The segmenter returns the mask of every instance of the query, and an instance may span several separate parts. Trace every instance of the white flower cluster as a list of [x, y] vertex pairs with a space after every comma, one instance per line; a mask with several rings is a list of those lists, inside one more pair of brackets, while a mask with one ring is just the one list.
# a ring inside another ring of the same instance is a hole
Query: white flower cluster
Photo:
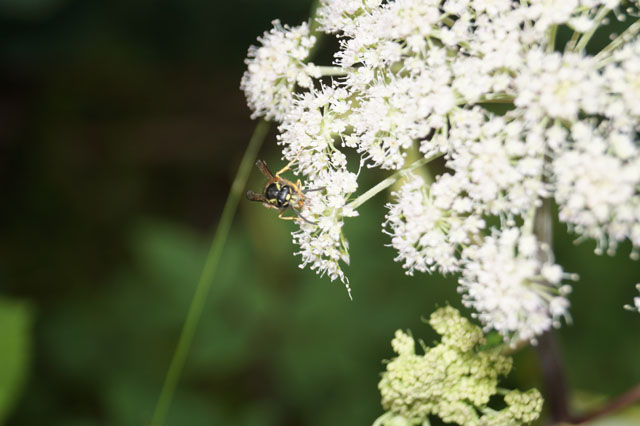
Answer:
[[[597, 240], [598, 251], [613, 253], [622, 241], [631, 241], [634, 255], [640, 248], [640, 68], [640, 26], [632, 25], [595, 57], [584, 52], [596, 29], [612, 16], [620, 15], [618, 0], [536, 0], [525, 2], [498, 0], [323, 0], [316, 14], [322, 31], [336, 35], [341, 43], [330, 68], [304, 63], [315, 40], [306, 24], [293, 28], [277, 26], [261, 38], [262, 47], [250, 49], [249, 68], [241, 83], [255, 115], [278, 120], [284, 159], [295, 162], [294, 171], [304, 177], [306, 189], [303, 213], [313, 224], [302, 221], [293, 239], [300, 247], [302, 263], [322, 274], [348, 282], [339, 264], [348, 262], [348, 244], [342, 232], [344, 218], [357, 215], [354, 210], [371, 196], [367, 193], [353, 198], [358, 185], [355, 170], [363, 165], [396, 171], [389, 179], [395, 179], [441, 155], [447, 170], [429, 186], [420, 178], [410, 178], [394, 193], [395, 201], [390, 204], [384, 227], [407, 272], [461, 273], [460, 288], [466, 303], [474, 307], [485, 327], [498, 330], [509, 339], [533, 339], [568, 315], [567, 286], [560, 281], [568, 276], [550, 260], [551, 250], [532, 234], [531, 221], [545, 199], [555, 199], [560, 219], [580, 236]], [[556, 45], [557, 26], [566, 26], [574, 32], [565, 46]], [[348, 164], [348, 150], [360, 156], [353, 164]], [[492, 108], [496, 102], [507, 108]]]
[[606, 249], [613, 253], [618, 243], [628, 238], [636, 248], [640, 246], [640, 157], [637, 144], [630, 132], [622, 132], [609, 122], [604, 122], [599, 125], [587, 122], [576, 122], [571, 128], [571, 148], [559, 152], [553, 162], [553, 169], [556, 187], [555, 198], [559, 204], [559, 219], [572, 225], [575, 231], [598, 241], [598, 251]]
[[[469, 245], [477, 239], [485, 226], [484, 220], [476, 215], [457, 215], [458, 210], [448, 205], [443, 208], [436, 204], [427, 189], [424, 180], [419, 177], [413, 177], [397, 191], [393, 195], [398, 199], [397, 203], [388, 205], [389, 209], [385, 224], [392, 239], [392, 245], [399, 253], [395, 260], [404, 262], [403, 266], [410, 275], [415, 271], [424, 272], [437, 271], [444, 274], [459, 271], [460, 265], [459, 248]], [[438, 185], [448, 179], [441, 179], [430, 188], [432, 192]]]
[[280, 24], [279, 20], [273, 21], [274, 28], [264, 34], [262, 38], [257, 39], [262, 43], [260, 47], [250, 46], [246, 63], [248, 67], [241, 80], [241, 87], [246, 93], [249, 105], [253, 112], [252, 117], [264, 116], [268, 119], [282, 120], [290, 108], [293, 100], [293, 89], [297, 86], [309, 88], [312, 84], [312, 77], [319, 77], [319, 70], [312, 64], [303, 63], [316, 41], [316, 37], [311, 35], [307, 23], [291, 28]]
[[329, 2], [325, 1], [323, 7], [319, 8], [317, 14], [316, 19], [321, 25], [322, 30], [328, 33], [344, 32], [353, 33], [353, 23], [356, 16], [370, 11], [378, 7], [382, 4], [383, 0], [343, 0], [345, 1]]
[[302, 214], [312, 223], [301, 222], [300, 230], [293, 233], [294, 243], [300, 246], [301, 267], [308, 265], [322, 275], [327, 274], [332, 281], [338, 278], [346, 285], [350, 298], [351, 294], [348, 280], [341, 269], [339, 261], [349, 264], [348, 244], [342, 232], [343, 218], [357, 216], [357, 212], [348, 205], [349, 198], [357, 189], [357, 174], [348, 171], [346, 155], [336, 146], [335, 137], [343, 132], [348, 123], [340, 116], [349, 111], [350, 105], [345, 89], [324, 86], [319, 90], [312, 90], [297, 97], [290, 112], [279, 126], [280, 134], [278, 138], [279, 144], [283, 146], [284, 157], [289, 160], [295, 160], [297, 172], [303, 174], [307, 179], [306, 185], [308, 189]]
[[480, 321], [504, 335], [512, 338], [512, 342], [532, 340], [554, 325], [558, 326], [560, 318], [567, 315], [569, 303], [565, 296], [570, 292], [570, 286], [560, 284], [565, 274], [560, 266], [549, 261], [540, 260], [548, 253], [549, 248], [539, 243], [533, 235], [522, 235], [520, 228], [506, 228], [485, 238], [480, 246], [471, 245], [462, 252], [463, 264], [459, 291], [463, 292], [463, 304], [475, 310]]
[[312, 180], [319, 174], [329, 170], [342, 170], [346, 169], [347, 162], [345, 154], [339, 150], [334, 142], [335, 136], [341, 134], [347, 126], [347, 121], [341, 116], [350, 110], [350, 102], [344, 89], [323, 86], [321, 90], [313, 90], [297, 97], [290, 112], [279, 127], [278, 143], [283, 146], [283, 155], [288, 161], [296, 160], [297, 171]]
[[550, 255], [550, 249], [537, 241], [534, 235], [524, 233], [520, 228], [512, 227], [498, 231], [494, 229], [491, 235], [484, 236], [485, 221], [460, 204], [469, 204], [455, 197], [448, 199], [440, 195], [452, 179], [451, 175], [444, 175], [427, 190], [421, 177], [413, 177], [393, 194], [398, 202], [389, 205], [386, 224], [392, 239], [392, 245], [398, 252], [397, 260], [403, 262], [407, 273], [436, 271], [444, 273], [461, 272], [459, 291], [463, 294], [463, 303], [477, 312], [478, 319], [489, 328], [495, 329], [514, 343], [520, 340], [531, 340], [552, 326], [558, 326], [560, 318], [568, 315], [569, 303], [565, 296], [570, 292], [570, 287], [562, 284], [562, 279], [572, 277], [564, 273], [560, 266], [544, 259]]
[[348, 197], [357, 189], [357, 175], [345, 170], [339, 171], [329, 171], [318, 174], [314, 179], [309, 182], [311, 192], [307, 193], [302, 215], [313, 223], [301, 222], [299, 231], [293, 232], [294, 242], [301, 247], [299, 253], [302, 259], [301, 268], [309, 264], [311, 269], [322, 275], [326, 273], [332, 281], [339, 277], [345, 284], [350, 297], [351, 293], [348, 281], [340, 267], [339, 262], [349, 263], [348, 244], [342, 232], [343, 218], [357, 216], [357, 212], [350, 208], [347, 204]]
[[501, 117], [487, 113], [479, 107], [469, 109], [459, 109], [450, 116], [452, 126], [448, 140], [450, 146], [447, 166], [454, 172], [436, 186], [433, 190], [443, 208], [453, 208], [462, 213], [473, 211], [479, 214], [501, 215], [508, 214], [522, 214], [539, 204], [541, 199], [549, 195], [548, 186], [543, 179], [545, 148], [543, 130], [539, 125], [529, 125], [510, 112]]

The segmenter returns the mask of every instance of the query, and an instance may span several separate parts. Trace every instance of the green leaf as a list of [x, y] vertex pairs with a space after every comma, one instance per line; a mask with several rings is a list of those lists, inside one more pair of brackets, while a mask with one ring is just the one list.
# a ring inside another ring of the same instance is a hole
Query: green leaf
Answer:
[[0, 425], [4, 422], [18, 398], [22, 390], [26, 378], [30, 358], [32, 339], [32, 310], [26, 302], [18, 302], [0, 297]]

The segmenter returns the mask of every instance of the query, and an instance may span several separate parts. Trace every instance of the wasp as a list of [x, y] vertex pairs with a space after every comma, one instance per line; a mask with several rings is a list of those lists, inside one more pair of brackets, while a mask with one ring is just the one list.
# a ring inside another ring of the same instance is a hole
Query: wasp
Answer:
[[[290, 169], [291, 163], [288, 164], [274, 175], [267, 166], [266, 162], [262, 160], [258, 160], [255, 165], [267, 179], [262, 195], [250, 190], [245, 194], [249, 200], [262, 202], [264, 206], [280, 210], [278, 217], [285, 220], [302, 220], [311, 224], [317, 224], [302, 216], [300, 212], [304, 205], [305, 193], [313, 191], [318, 191], [325, 188], [316, 188], [303, 191], [300, 188], [302, 182], [298, 179], [295, 183], [280, 176], [281, 174]], [[296, 217], [282, 215], [290, 208], [296, 215]]]

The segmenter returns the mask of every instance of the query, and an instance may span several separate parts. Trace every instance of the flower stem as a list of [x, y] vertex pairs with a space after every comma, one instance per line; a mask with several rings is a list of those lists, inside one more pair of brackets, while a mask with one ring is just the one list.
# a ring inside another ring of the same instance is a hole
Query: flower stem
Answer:
[[[246, 185], [251, 169], [264, 140], [270, 128], [270, 123], [262, 119], [257, 125], [245, 151], [228, 196], [200, 277], [182, 328], [176, 349], [171, 360], [158, 400], [151, 419], [150, 426], [160, 426], [164, 425], [169, 408], [190, 349], [193, 338], [203, 311], [207, 296], [212, 285], [219, 261], [242, 193]], [[311, 11], [311, 18], [310, 31], [322, 41], [315, 16], [321, 0], [314, 0]], [[319, 45], [318, 41], [307, 58], [312, 58]]]
[[509, 389], [497, 387], [496, 390], [496, 394], [504, 396], [508, 394], [508, 393], [512, 391]]
[[582, 36], [576, 45], [574, 51], [579, 52], [583, 50], [586, 46], [598, 28], [600, 23], [604, 18], [610, 11], [610, 9], [604, 6], [600, 10], [596, 15], [591, 29]]
[[181, 332], [177, 346], [170, 363], [161, 392], [150, 423], [151, 426], [160, 426], [164, 424], [168, 410], [187, 357], [200, 318], [219, 263], [220, 258], [243, 190], [246, 186], [249, 174], [258, 152], [270, 128], [270, 123], [262, 119], [256, 127], [243, 156], [237, 173], [234, 179], [219, 222], [208, 254]]
[[320, 30], [320, 23], [316, 19], [317, 11], [320, 6], [320, 0], [314, 0], [311, 7], [310, 12], [309, 24], [310, 34], [311, 35], [316, 37], [316, 42], [310, 50], [309, 54], [306, 61], [309, 62], [316, 54], [325, 39], [322, 35], [323, 34]]
[[[542, 372], [543, 380], [548, 397], [552, 422], [560, 422], [569, 418], [569, 408], [566, 378], [559, 345], [554, 330], [549, 330], [539, 337], [539, 343], [536, 347]], [[548, 250], [540, 250], [539, 255], [543, 263], [549, 261], [552, 254], [552, 240], [553, 212], [551, 199], [544, 199], [542, 205], [537, 208], [533, 222], [533, 231], [539, 241], [548, 247]]]
[[311, 7], [310, 12], [310, 22], [309, 26], [311, 34], [313, 35], [317, 35], [320, 33], [319, 26], [320, 28], [320, 23], [316, 20], [317, 10], [319, 8], [320, 4], [320, 0], [314, 0]]
[[387, 411], [389, 412], [386, 412], [375, 420], [372, 426], [380, 426], [386, 421], [392, 418], [393, 417], [393, 413], [391, 411]]
[[553, 53], [555, 49], [556, 36], [557, 32], [557, 25], [553, 25], [548, 28], [547, 33], [548, 37], [547, 50], [547, 52]]
[[327, 66], [318, 66], [318, 68], [323, 76], [344, 76], [348, 75], [348, 70], [339, 67]]
[[540, 255], [545, 257], [540, 260], [546, 263], [551, 259], [547, 258], [552, 251], [553, 235], [553, 219], [552, 200], [547, 198], [542, 200], [542, 204], [535, 211], [533, 219], [533, 231], [539, 241], [548, 247], [548, 250], [544, 250]]
[[385, 179], [359, 196], [348, 205], [348, 207], [355, 210], [371, 198], [389, 187], [412, 171], [442, 156], [444, 153], [437, 153], [427, 158], [423, 158], [412, 163], [408, 166], [398, 171]]
[[567, 51], [573, 51], [581, 35], [582, 34], [576, 31], [573, 31], [573, 33], [570, 39], [567, 43], [564, 50]]
[[611, 52], [630, 40], [636, 35], [640, 32], [640, 19], [638, 19], [612, 41], [595, 56], [595, 61], [602, 62]]
[[497, 93], [495, 94], [487, 95], [479, 98], [477, 103], [513, 103], [515, 99], [515, 96], [504, 93]]

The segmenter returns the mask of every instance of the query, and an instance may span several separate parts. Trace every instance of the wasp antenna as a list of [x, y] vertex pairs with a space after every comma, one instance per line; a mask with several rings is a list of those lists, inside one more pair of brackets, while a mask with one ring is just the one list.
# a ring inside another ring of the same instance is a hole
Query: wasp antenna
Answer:
[[295, 213], [298, 217], [308, 223], [313, 225], [317, 225], [317, 222], [314, 222], [309, 220], [302, 215], [297, 209], [292, 206], [289, 207], [295, 212]]
[[321, 191], [327, 188], [325, 187], [320, 187], [316, 188], [313, 188], [302, 191], [304, 195], [305, 194], [310, 192]]

